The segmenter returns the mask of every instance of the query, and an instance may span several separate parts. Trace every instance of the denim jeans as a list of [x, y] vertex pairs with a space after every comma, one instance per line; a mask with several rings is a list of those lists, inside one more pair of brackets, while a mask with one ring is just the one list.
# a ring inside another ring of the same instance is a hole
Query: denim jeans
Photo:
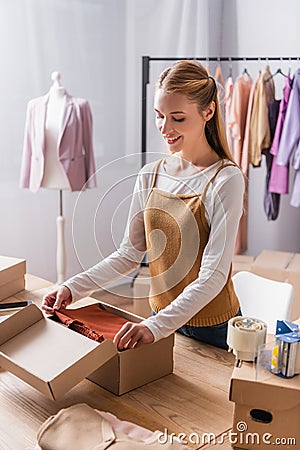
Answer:
[[[176, 331], [184, 335], [220, 348], [228, 350], [228, 346], [226, 342], [227, 338], [228, 321], [217, 325], [200, 327], [194, 326], [185, 325], [180, 328]], [[241, 316], [241, 310], [239, 310], [236, 316]]]

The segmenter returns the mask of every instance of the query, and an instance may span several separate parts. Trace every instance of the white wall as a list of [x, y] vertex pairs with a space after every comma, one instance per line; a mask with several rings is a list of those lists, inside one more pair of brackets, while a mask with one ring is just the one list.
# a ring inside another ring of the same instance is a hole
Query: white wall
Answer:
[[[66, 221], [67, 277], [91, 265], [112, 251], [121, 240], [126, 220], [129, 198], [123, 201], [131, 192], [135, 175], [140, 165], [141, 111], [141, 59], [142, 55], [157, 56], [193, 56], [231, 54], [246, 56], [263, 54], [280, 56], [300, 54], [297, 32], [300, 5], [297, 0], [290, 0], [288, 9], [283, 1], [263, 0], [259, 1], [207, 0], [42, 0], [0, 0], [0, 51], [1, 59], [0, 84], [1, 101], [0, 108], [0, 199], [1, 205], [0, 238], [0, 254], [27, 258], [28, 272], [56, 281], [56, 229], [55, 220], [59, 210], [59, 196], [57, 191], [41, 190], [35, 194], [18, 188], [26, 108], [29, 99], [45, 94], [50, 89], [50, 73], [56, 69], [62, 73], [62, 82], [70, 94], [89, 99], [94, 119], [94, 144], [99, 188], [85, 192], [78, 198], [78, 193], [65, 192], [63, 196]], [[256, 254], [263, 248], [284, 249], [300, 252], [299, 210], [289, 206], [288, 198], [284, 198], [279, 220], [273, 223], [267, 222], [262, 211], [262, 190], [264, 179], [263, 168], [250, 171], [250, 202], [249, 253]], [[154, 81], [162, 66], [152, 66], [148, 110], [148, 151], [163, 151], [162, 142], [154, 129], [151, 96]], [[288, 34], [276, 28], [280, 23], [290, 23]], [[253, 64], [248, 70], [254, 73], [259, 68]]]
[[[88, 99], [92, 110], [94, 121], [94, 144], [97, 169], [121, 154], [124, 143], [124, 104], [125, 30], [125, 3], [117, 0], [78, 1], [74, 0], [0, 0], [0, 45], [1, 63], [0, 80], [1, 100], [0, 109], [1, 153], [0, 177], [1, 220], [0, 225], [0, 254], [26, 258], [29, 272], [56, 281], [56, 217], [59, 212], [59, 192], [41, 189], [37, 194], [19, 188], [19, 175], [23, 141], [26, 107], [29, 100], [47, 93], [51, 84], [50, 74], [55, 70], [61, 72], [63, 84], [71, 95]], [[109, 178], [109, 173], [101, 173], [98, 179], [98, 189], [84, 193], [85, 202], [81, 209], [82, 232], [80, 237], [81, 251], [80, 259], [89, 260], [89, 265], [98, 262], [98, 253], [95, 245], [89, 248], [91, 230], [84, 227], [89, 211], [88, 206], [95, 195], [102, 196]], [[81, 269], [72, 240], [72, 215], [78, 193], [65, 192], [63, 196], [64, 212], [66, 220], [67, 274], [71, 275]], [[112, 250], [105, 239], [103, 246], [104, 254]], [[109, 217], [112, 202], [106, 210]]]

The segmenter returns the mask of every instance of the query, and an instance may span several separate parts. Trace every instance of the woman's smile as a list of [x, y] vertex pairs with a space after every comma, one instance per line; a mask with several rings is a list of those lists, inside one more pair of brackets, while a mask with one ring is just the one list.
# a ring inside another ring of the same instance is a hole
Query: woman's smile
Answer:
[[182, 137], [180, 136], [175, 137], [163, 136], [166, 142], [170, 145], [172, 145], [178, 142], [178, 140]]

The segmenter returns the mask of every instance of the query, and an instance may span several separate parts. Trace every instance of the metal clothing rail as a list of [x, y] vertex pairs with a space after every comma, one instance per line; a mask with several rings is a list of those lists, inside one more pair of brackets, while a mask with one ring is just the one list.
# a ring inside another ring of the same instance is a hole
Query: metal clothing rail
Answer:
[[147, 116], [147, 85], [149, 84], [150, 64], [151, 61], [167, 61], [190, 60], [194, 60], [210, 62], [218, 62], [255, 61], [285, 61], [300, 60], [300, 56], [296, 57], [286, 57], [288, 56], [280, 57], [231, 57], [229, 56], [215, 57], [155, 57], [143, 56], [142, 59], [142, 134], [141, 138], [142, 140], [141, 144], [142, 156], [142, 165], [146, 164], [146, 155], [147, 147], [146, 137], [147, 122], [146, 124]]

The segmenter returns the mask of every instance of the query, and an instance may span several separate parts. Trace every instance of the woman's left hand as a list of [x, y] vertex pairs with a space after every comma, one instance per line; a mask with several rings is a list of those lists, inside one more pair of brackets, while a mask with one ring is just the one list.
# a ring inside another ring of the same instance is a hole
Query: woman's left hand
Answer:
[[126, 322], [121, 328], [115, 336], [113, 341], [119, 350], [121, 350], [140, 347], [141, 345], [150, 343], [154, 342], [154, 337], [151, 331], [145, 325], [131, 322]]

